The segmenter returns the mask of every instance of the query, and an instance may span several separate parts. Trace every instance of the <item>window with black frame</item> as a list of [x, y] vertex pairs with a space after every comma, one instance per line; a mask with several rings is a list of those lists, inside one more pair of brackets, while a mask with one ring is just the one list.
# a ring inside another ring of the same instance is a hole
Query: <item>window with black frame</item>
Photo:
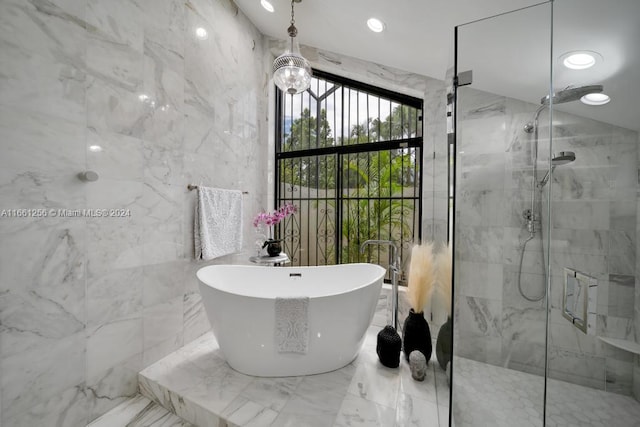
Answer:
[[361, 243], [368, 239], [393, 240], [399, 248], [403, 264], [407, 262], [410, 246], [421, 237], [422, 139], [422, 100], [315, 70], [309, 90], [296, 95], [277, 93], [276, 118], [276, 206], [292, 203], [298, 207], [297, 212], [279, 224], [278, 235], [283, 241], [283, 248], [295, 265], [305, 266], [360, 262], [374, 262], [387, 267], [388, 256], [386, 247], [369, 246], [363, 255], [359, 250]]

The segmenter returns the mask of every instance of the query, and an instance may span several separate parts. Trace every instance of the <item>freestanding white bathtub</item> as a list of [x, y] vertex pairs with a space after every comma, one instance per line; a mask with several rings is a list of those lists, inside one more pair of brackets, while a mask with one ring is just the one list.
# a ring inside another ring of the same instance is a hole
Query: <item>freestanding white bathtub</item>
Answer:
[[[203, 302], [215, 336], [227, 362], [233, 369], [249, 375], [271, 377], [308, 375], [336, 370], [350, 363], [357, 355], [362, 345], [366, 331], [372, 319], [380, 292], [385, 270], [377, 265], [361, 263], [314, 267], [276, 267], [221, 265], [214, 265], [201, 268], [197, 273]], [[308, 310], [308, 324], [309, 338], [307, 352], [303, 354], [278, 352], [275, 337], [275, 298], [309, 297]]]

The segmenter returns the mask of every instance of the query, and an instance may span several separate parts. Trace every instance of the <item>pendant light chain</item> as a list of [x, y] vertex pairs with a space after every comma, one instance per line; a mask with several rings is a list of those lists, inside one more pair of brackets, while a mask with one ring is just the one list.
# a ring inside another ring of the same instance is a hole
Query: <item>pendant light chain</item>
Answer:
[[292, 26], [295, 24], [294, 13], [294, 1], [292, 0], [291, 3], [291, 20], [290, 22]]
[[[292, 0], [291, 3], [291, 17], [290, 26], [288, 29], [288, 33], [291, 38], [293, 38], [297, 36], [297, 28], [295, 27], [294, 8], [294, 0]], [[293, 41], [290, 42], [293, 43]]]

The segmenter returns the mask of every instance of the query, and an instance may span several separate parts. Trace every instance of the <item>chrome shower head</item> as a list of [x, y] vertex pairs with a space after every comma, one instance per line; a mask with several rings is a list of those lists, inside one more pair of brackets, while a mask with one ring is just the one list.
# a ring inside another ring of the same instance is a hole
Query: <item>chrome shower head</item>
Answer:
[[[554, 155], [551, 161], [552, 167], [552, 171], [558, 166], [562, 166], [575, 161], [576, 157], [574, 152], [570, 151], [561, 151]], [[538, 187], [541, 191], [548, 181], [550, 176], [549, 172], [548, 170], [542, 180], [538, 183]]]
[[[601, 93], [603, 90], [603, 85], [585, 85], [587, 86], [574, 87], [576, 88], [570, 86], [553, 94], [553, 105], [576, 101], [588, 94], [595, 93]], [[550, 105], [549, 95], [547, 95], [541, 99], [541, 105], [537, 110], [532, 121], [524, 125], [524, 129], [526, 133], [532, 133], [537, 127], [538, 117], [543, 110]]]
[[553, 158], [552, 159], [552, 167], [564, 165], [572, 162], [575, 161], [576, 157], [574, 152], [570, 151], [562, 151], [556, 154], [555, 154]]
[[[602, 85], [586, 85], [588, 86], [572, 87], [568, 87], [553, 94], [553, 104], [560, 104], [575, 101], [580, 99], [585, 95], [593, 93], [600, 93], [604, 90]], [[541, 104], [547, 106], [549, 105], [549, 95], [544, 96], [546, 97], [541, 98]]]

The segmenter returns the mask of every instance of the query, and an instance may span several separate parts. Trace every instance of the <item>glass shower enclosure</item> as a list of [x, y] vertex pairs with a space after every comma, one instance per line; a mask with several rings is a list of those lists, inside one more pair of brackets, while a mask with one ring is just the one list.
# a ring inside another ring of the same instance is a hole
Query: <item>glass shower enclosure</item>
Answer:
[[555, 0], [456, 27], [454, 103], [455, 138], [451, 140], [453, 213], [450, 228], [454, 257], [454, 352], [451, 383], [451, 426], [543, 426], [640, 426], [640, 293], [638, 233], [640, 226], [640, 137], [640, 54], [634, 41], [640, 40], [640, 3], [634, 0], [617, 0], [615, 9], [596, 0]]

